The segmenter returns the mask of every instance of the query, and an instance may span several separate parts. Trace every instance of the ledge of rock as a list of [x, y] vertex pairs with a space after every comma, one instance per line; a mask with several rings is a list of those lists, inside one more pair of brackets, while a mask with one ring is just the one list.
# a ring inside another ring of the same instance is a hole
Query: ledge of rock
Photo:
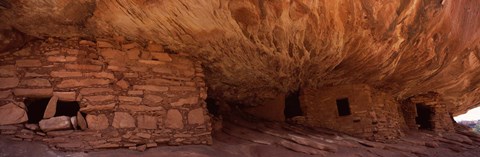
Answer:
[[319, 87], [343, 84], [364, 83], [393, 94], [399, 100], [405, 99], [413, 95], [432, 91], [442, 94], [445, 102], [454, 114], [460, 114], [480, 103], [479, 76], [479, 68], [480, 22], [480, 1], [454, 1], [450, 0], [434, 1], [403, 0], [391, 2], [381, 2], [370, 0], [350, 2], [317, 0], [273, 1], [255, 1], [237, 0], [192, 2], [187, 0], [176, 0], [157, 2], [141, 0], [131, 1], [95, 0], [76, 1], [58, 0], [36, 1], [2, 1], [0, 19], [8, 19], [0, 24], [0, 28], [13, 28], [30, 36], [41, 37], [81, 37], [90, 38], [108, 35], [121, 35], [131, 39], [148, 40], [165, 45], [167, 49], [191, 54], [204, 66], [211, 95], [225, 100], [252, 104], [272, 98], [277, 94], [295, 90], [301, 87]]

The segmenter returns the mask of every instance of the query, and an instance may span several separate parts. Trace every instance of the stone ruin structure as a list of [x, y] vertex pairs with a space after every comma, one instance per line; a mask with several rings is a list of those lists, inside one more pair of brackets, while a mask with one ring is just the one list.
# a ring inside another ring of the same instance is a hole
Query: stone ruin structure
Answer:
[[439, 94], [432, 92], [411, 97], [404, 101], [397, 101], [392, 95], [373, 88], [365, 84], [355, 84], [351, 85], [343, 85], [331, 87], [317, 88], [303, 88], [297, 96], [299, 100], [297, 105], [301, 110], [295, 117], [287, 116], [287, 111], [292, 109], [290, 103], [284, 95], [267, 102], [257, 107], [243, 109], [248, 113], [257, 117], [273, 121], [283, 121], [289, 118], [296, 118], [296, 122], [308, 126], [326, 128], [345, 133], [358, 137], [362, 137], [368, 139], [381, 141], [399, 138], [404, 135], [405, 131], [412, 130], [430, 130], [436, 132], [450, 132], [454, 131], [453, 120], [445, 104], [442, 102]]
[[45, 141], [52, 147], [64, 150], [83, 150], [105, 148], [117, 148], [121, 147], [139, 150], [144, 150], [148, 147], [154, 147], [160, 144], [178, 145], [187, 144], [212, 144], [210, 120], [206, 110], [206, 90], [203, 71], [201, 65], [197, 62], [192, 62], [187, 55], [182, 53], [166, 52], [161, 45], [153, 43], [144, 43], [128, 41], [121, 37], [116, 39], [107, 38], [94, 41], [75, 39], [64, 41], [50, 39], [31, 43], [19, 51], [1, 54], [0, 63], [0, 124], [2, 128], [1, 134], [13, 135], [17, 139]]
[[[9, 125], [2, 128], [2, 134], [12, 135], [19, 139], [45, 141], [53, 147], [64, 150], [83, 150], [105, 148], [117, 148], [121, 147], [138, 150], [142, 150], [162, 144], [176, 145], [187, 144], [212, 144], [210, 117], [205, 100], [207, 96], [203, 70], [199, 62], [193, 62], [187, 54], [173, 52], [158, 44], [129, 41], [121, 37], [99, 38], [94, 41], [77, 39], [72, 39], [64, 41], [51, 38], [30, 43], [21, 50], [2, 54], [0, 96], [0, 125]], [[408, 129], [424, 129], [438, 132], [453, 131], [453, 124], [446, 105], [442, 103], [440, 95], [436, 93], [430, 93], [413, 96], [401, 102], [397, 101], [394, 96], [376, 89], [366, 84], [352, 84], [318, 88], [302, 88], [291, 94], [280, 94], [256, 107], [245, 108], [243, 111], [263, 119], [274, 121], [293, 120], [297, 123], [308, 126], [326, 128], [372, 140], [384, 140], [400, 138]]]
[[212, 144], [211, 118], [207, 112], [207, 81], [210, 98], [238, 104], [245, 112], [264, 119], [275, 121], [287, 121], [308, 126], [325, 128], [373, 140], [385, 140], [399, 138], [409, 130], [429, 130], [440, 133], [454, 131], [451, 116], [461, 114], [480, 104], [480, 30], [480, 1], [471, 0], [457, 1], [385, 1], [367, 0], [347, 2], [339, 1], [240, 1], [236, 0], [191, 2], [173, 0], [160, 3], [152, 1], [79, 1], [63, 0], [24, 1], [0, 0], [0, 32], [0, 132], [17, 140], [43, 141], [55, 148], [67, 150], [84, 150], [119, 147], [140, 150], [158, 145]]
[[449, 111], [446, 104], [442, 100], [439, 94], [431, 92], [432, 93], [422, 94], [411, 97], [404, 101], [402, 105], [402, 109], [404, 116], [406, 124], [408, 128], [416, 130], [421, 129], [425, 129], [432, 130], [436, 132], [453, 132], [454, 130], [452, 114]]

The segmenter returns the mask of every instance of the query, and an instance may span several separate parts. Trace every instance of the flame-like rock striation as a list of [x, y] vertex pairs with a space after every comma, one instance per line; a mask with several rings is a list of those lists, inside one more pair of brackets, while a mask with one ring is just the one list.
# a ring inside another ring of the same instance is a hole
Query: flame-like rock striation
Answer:
[[80, 0], [76, 1], [62, 0], [45, 0], [41, 1], [23, 0], [13, 1], [1, 0], [0, 9], [1, 26], [5, 28], [12, 27], [29, 35], [40, 37], [52, 36], [57, 37], [94, 37], [110, 35], [120, 35], [139, 40], [152, 40], [165, 45], [173, 51], [190, 53], [204, 64], [210, 89], [210, 95], [227, 100], [248, 103], [253, 103], [272, 97], [278, 93], [291, 91], [303, 87], [319, 87], [343, 84], [364, 83], [392, 94], [399, 100], [421, 93], [432, 91], [440, 93], [454, 114], [459, 114], [479, 104], [480, 100], [480, 64], [479, 60], [480, 44], [480, 1], [472, 0], [407, 0], [385, 1], [367, 0], [353, 1], [309, 0], [211, 0], [207, 1], [175, 0], [155, 1], [149, 0]]

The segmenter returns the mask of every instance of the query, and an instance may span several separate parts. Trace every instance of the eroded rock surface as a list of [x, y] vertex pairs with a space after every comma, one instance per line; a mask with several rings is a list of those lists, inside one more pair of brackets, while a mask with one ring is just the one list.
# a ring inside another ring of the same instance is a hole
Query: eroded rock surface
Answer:
[[21, 0], [5, 2], [0, 12], [0, 19], [8, 19], [0, 25], [4, 28], [13, 27], [26, 34], [41, 37], [47, 36], [68, 37], [76, 36], [91, 37], [106, 35], [122, 35], [128, 38], [155, 41], [176, 52], [185, 52], [194, 56], [203, 63], [212, 94], [224, 99], [252, 103], [268, 98], [272, 98], [278, 93], [294, 90], [300, 87], [317, 87], [351, 83], [365, 83], [391, 93], [399, 99], [404, 99], [412, 95], [433, 91], [442, 94], [454, 113], [459, 114], [475, 106], [480, 102], [480, 94], [478, 72], [479, 63], [480, 21], [480, 2], [463, 0], [423, 1], [418, 0], [386, 1], [381, 2], [372, 0], [348, 2], [341, 1], [315, 0], [274, 1], [220, 0], [205, 1], [171, 0], [158, 2], [142, 0], [128, 1], [115, 1], [111, 0], [99, 1], [90, 0], [78, 1], [56, 0], [38, 1]]

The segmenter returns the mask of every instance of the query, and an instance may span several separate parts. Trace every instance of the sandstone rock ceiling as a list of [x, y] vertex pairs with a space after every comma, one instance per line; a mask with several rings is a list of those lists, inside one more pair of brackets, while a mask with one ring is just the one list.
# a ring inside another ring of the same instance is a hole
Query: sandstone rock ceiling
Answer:
[[318, 87], [354, 83], [366, 83], [393, 94], [399, 101], [416, 94], [432, 91], [442, 94], [454, 113], [459, 114], [480, 104], [480, 72], [479, 68], [480, 38], [480, 1], [474, 0], [322, 0], [148, 0], [0, 0], [0, 24], [2, 28], [12, 27], [31, 36], [42, 37], [51, 36], [65, 38], [74, 37], [91, 38], [115, 35], [121, 35], [132, 39], [159, 42], [174, 51], [190, 53], [203, 62], [212, 96], [226, 100], [245, 103], [254, 103], [273, 96], [277, 93], [290, 91], [303, 87]]

